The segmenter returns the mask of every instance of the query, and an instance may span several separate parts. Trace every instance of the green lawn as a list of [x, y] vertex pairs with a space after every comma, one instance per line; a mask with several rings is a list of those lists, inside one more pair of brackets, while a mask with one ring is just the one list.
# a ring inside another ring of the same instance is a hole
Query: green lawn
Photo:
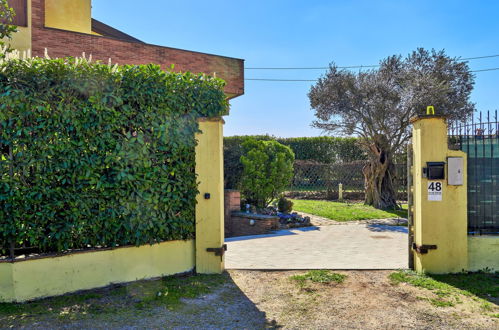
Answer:
[[427, 300], [433, 305], [437, 307], [448, 307], [463, 303], [463, 297], [469, 297], [478, 304], [479, 309], [483, 312], [498, 319], [499, 315], [497, 312], [497, 303], [499, 299], [499, 273], [462, 273], [456, 274], [434, 275], [419, 274], [409, 270], [403, 270], [392, 273], [389, 277], [394, 284], [407, 283], [413, 286], [423, 288], [429, 290], [433, 295], [421, 299]]
[[377, 219], [403, 217], [407, 218], [407, 205], [404, 205], [402, 210], [381, 210], [373, 208], [373, 207], [358, 203], [352, 204], [328, 201], [306, 200], [299, 200], [293, 199], [294, 206], [292, 210], [308, 213], [338, 221], [347, 221], [371, 219]]

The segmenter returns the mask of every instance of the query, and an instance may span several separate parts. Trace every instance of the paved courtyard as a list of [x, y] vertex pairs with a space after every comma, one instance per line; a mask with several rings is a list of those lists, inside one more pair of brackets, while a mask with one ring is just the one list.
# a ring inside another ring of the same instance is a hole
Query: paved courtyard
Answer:
[[403, 269], [408, 267], [408, 232], [407, 227], [368, 223], [344, 223], [326, 226], [318, 226], [276, 231], [274, 234], [227, 238], [226, 269], [265, 269], [274, 270], [299, 269]]

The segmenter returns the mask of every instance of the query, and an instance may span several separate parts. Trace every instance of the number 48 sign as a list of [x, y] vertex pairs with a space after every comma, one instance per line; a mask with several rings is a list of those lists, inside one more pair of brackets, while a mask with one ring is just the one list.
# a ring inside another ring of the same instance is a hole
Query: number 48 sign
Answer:
[[428, 200], [431, 201], [442, 201], [442, 193], [443, 189], [442, 182], [436, 181], [429, 181], [428, 184]]

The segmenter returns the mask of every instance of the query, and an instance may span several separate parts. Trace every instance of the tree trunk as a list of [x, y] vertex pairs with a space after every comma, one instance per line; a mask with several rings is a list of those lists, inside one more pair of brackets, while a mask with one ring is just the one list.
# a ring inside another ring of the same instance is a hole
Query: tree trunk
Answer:
[[393, 163], [392, 154], [389, 142], [384, 136], [378, 134], [367, 146], [369, 159], [368, 163], [364, 166], [363, 171], [365, 182], [365, 204], [370, 205], [382, 209], [394, 209], [399, 208], [396, 201], [395, 182], [395, 167]]

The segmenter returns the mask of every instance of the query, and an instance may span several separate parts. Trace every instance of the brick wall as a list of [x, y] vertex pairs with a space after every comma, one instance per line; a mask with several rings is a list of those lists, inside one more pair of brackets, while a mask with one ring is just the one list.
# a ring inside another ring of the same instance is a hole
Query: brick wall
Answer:
[[243, 236], [254, 235], [259, 235], [269, 233], [270, 231], [278, 229], [279, 223], [279, 217], [275, 216], [261, 215], [255, 214], [251, 214], [240, 212], [233, 212], [231, 215], [229, 224], [230, 228], [230, 233], [227, 237]]
[[230, 238], [231, 232], [231, 214], [234, 212], [240, 211], [240, 192], [236, 190], [225, 190], [224, 195], [224, 220], [225, 236]]
[[242, 212], [240, 206], [241, 200], [240, 192], [236, 190], [225, 190], [224, 195], [224, 221], [225, 237], [243, 236], [252, 235], [265, 234], [272, 230], [278, 229], [279, 223], [279, 218], [275, 216], [262, 215], [258, 214], [253, 214]]
[[220, 56], [159, 46], [123, 41], [111, 38], [49, 28], [45, 28], [44, 24], [45, 20], [44, 6], [45, 0], [32, 0], [32, 52], [34, 56], [43, 56], [46, 48], [51, 57], [80, 56], [84, 51], [87, 55], [92, 54], [94, 59], [107, 62], [110, 57], [114, 63], [123, 64], [146, 64], [153, 63], [161, 65], [163, 69], [169, 69], [173, 63], [176, 71], [189, 71], [197, 73], [215, 74], [227, 82], [225, 92], [232, 97], [244, 94], [244, 60]]

